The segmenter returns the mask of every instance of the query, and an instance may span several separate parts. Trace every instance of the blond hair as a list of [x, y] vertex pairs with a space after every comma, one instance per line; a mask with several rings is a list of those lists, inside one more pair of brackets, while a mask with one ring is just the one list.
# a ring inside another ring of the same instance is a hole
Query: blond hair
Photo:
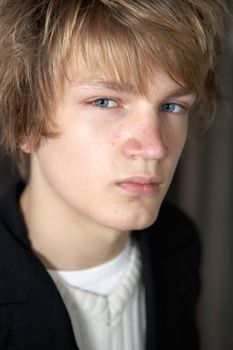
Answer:
[[215, 108], [218, 92], [215, 69], [217, 56], [221, 52], [225, 21], [227, 10], [223, 0], [77, 0], [1, 0], [0, 5], [0, 117], [1, 143], [9, 153], [22, 155], [18, 146], [25, 135], [33, 140], [35, 148], [39, 144], [41, 137], [52, 137], [55, 133], [55, 126], [52, 119], [52, 114], [59, 85], [68, 74], [70, 65], [75, 62], [78, 68], [85, 66], [91, 73], [98, 69], [112, 72], [124, 85], [131, 76], [140, 92], [145, 92], [148, 81], [156, 65], [160, 65], [171, 77], [197, 94], [199, 107], [205, 110], [205, 120], [210, 121]]

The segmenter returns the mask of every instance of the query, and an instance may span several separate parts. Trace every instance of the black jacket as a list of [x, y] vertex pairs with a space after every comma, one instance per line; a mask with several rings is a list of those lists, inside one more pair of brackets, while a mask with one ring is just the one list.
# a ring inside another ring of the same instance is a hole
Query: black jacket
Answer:
[[[16, 183], [0, 201], [0, 350], [77, 350], [70, 319], [60, 295], [46, 270], [31, 250], [26, 228], [19, 210], [18, 199], [23, 188], [23, 183]], [[198, 237], [195, 227], [185, 215], [171, 205], [163, 204], [158, 218], [155, 224], [148, 229], [131, 233], [137, 241], [141, 253], [143, 268], [143, 277], [146, 293], [146, 303], [147, 325], [146, 350], [198, 350], [198, 339], [195, 321], [197, 300], [199, 289], [199, 278], [198, 273], [200, 249]]]

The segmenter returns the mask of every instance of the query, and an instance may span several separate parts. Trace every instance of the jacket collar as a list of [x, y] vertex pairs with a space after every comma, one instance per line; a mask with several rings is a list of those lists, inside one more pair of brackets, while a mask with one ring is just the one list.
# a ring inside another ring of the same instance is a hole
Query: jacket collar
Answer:
[[30, 242], [27, 235], [27, 231], [18, 205], [19, 197], [24, 187], [23, 182], [17, 182], [11, 186], [4, 196], [0, 200], [0, 232], [1, 236], [0, 253], [0, 273], [1, 279], [5, 282], [0, 284], [0, 303], [21, 303], [27, 300], [33, 283], [38, 261], [29, 248], [30, 248]]
[[19, 199], [21, 194], [25, 187], [25, 183], [20, 180], [20, 181], [13, 183], [7, 191], [0, 200], [0, 218], [5, 226], [14, 237], [22, 244], [27, 247], [31, 246], [28, 238], [26, 225], [25, 225], [22, 214], [20, 210], [19, 203]]

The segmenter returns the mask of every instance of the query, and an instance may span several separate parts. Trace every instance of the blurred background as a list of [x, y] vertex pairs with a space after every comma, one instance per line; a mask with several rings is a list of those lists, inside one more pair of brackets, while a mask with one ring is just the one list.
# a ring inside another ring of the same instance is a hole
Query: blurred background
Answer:
[[[202, 281], [202, 292], [198, 314], [198, 320], [201, 336], [202, 350], [233, 350], [233, 157], [231, 151], [233, 147], [233, 27], [227, 35], [225, 53], [219, 65], [219, 71], [225, 95], [229, 105], [227, 110], [220, 110], [217, 116], [216, 122], [210, 131], [196, 140], [190, 140], [187, 144], [180, 162], [172, 185], [168, 195], [169, 199], [176, 203], [192, 217], [200, 228], [203, 251], [203, 256], [201, 273]], [[8, 185], [18, 175], [16, 170], [6, 155], [0, 154], [0, 195]]]
[[201, 274], [202, 280], [202, 293], [199, 308], [198, 319], [201, 335], [202, 350], [233, 350], [233, 156], [232, 152], [233, 148], [233, 26], [229, 30], [226, 40], [225, 54], [219, 63], [220, 78], [227, 104], [226, 109], [219, 110], [215, 123], [209, 131], [195, 140], [191, 139], [187, 144], [176, 173], [169, 195], [169, 199], [176, 203], [192, 217], [200, 229], [203, 255]]

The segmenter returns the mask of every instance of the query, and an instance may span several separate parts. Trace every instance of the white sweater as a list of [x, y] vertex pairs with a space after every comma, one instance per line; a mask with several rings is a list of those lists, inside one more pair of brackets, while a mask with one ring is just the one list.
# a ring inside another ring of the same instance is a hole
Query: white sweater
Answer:
[[[141, 350], [145, 348], [145, 327], [146, 329], [144, 291], [141, 279], [141, 264], [138, 249], [134, 246], [129, 246], [125, 252], [111, 262], [96, 268], [72, 273], [68, 272], [50, 271], [49, 272], [59, 290], [70, 316], [76, 340], [80, 350]], [[106, 290], [108, 290], [108, 280], [111, 280], [110, 286], [116, 285], [110, 295], [100, 295], [98, 285], [93, 289], [90, 285], [90, 275], [97, 277], [101, 275], [100, 285], [104, 292], [100, 294], [106, 294]], [[87, 273], [88, 287], [88, 291], [77, 287], [79, 273], [83, 276]], [[115, 271], [119, 280], [114, 279], [113, 283], [108, 273]], [[104, 271], [107, 272], [108, 277], [106, 282], [107, 288], [103, 288]], [[97, 273], [93, 274], [94, 270]]]

